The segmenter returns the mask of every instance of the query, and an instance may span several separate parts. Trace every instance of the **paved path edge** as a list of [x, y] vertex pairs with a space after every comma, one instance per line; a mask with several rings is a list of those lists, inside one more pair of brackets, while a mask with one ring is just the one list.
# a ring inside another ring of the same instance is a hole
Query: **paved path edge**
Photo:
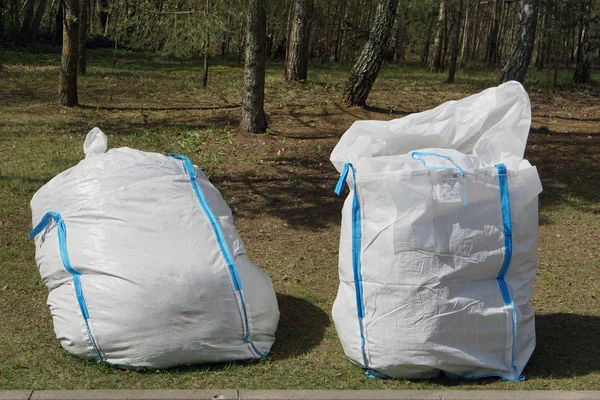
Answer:
[[247, 390], [203, 390], [26, 390], [0, 391], [0, 400], [393, 400], [490, 400], [494, 399], [503, 400], [600, 400], [600, 391], [552, 391], [470, 390], [367, 390]]

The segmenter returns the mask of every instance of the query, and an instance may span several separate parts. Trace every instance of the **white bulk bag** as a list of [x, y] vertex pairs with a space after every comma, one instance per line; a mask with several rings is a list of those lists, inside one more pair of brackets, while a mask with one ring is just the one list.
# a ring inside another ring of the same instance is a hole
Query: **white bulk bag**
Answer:
[[340, 287], [333, 308], [333, 319], [346, 354], [351, 361], [367, 369], [368, 375], [398, 378], [429, 378], [442, 372], [451, 377], [475, 378], [497, 376], [505, 380], [518, 380], [535, 347], [534, 315], [530, 301], [537, 266], [538, 196], [542, 189], [537, 172], [523, 157], [531, 120], [529, 97], [518, 82], [510, 82], [458, 101], [451, 101], [431, 110], [390, 121], [357, 121], [345, 133], [331, 154], [331, 161], [342, 175], [336, 189], [339, 195], [346, 181], [351, 191], [343, 207], [339, 262]]
[[89, 133], [84, 148], [87, 157], [77, 165], [53, 178], [36, 193], [31, 202], [37, 264], [43, 280], [49, 290], [48, 304], [52, 314], [56, 336], [67, 351], [82, 358], [96, 359], [120, 366], [163, 368], [189, 364], [264, 358], [272, 345], [279, 317], [276, 296], [270, 279], [251, 262], [233, 224], [231, 211], [216, 188], [210, 183], [204, 173], [183, 156], [167, 156], [125, 148], [106, 150], [106, 136], [96, 128]]

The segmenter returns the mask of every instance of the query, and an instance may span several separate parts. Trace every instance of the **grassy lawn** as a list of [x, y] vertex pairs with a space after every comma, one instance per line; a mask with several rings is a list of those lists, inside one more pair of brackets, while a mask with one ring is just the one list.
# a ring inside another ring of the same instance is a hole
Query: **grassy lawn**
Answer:
[[[59, 57], [57, 48], [36, 53], [5, 52], [0, 89], [0, 389], [146, 388], [349, 389], [600, 389], [600, 185], [600, 103], [600, 86], [573, 87], [569, 82], [572, 71], [560, 71], [558, 90], [551, 87], [552, 71], [530, 72], [527, 85], [533, 105], [533, 127], [526, 156], [538, 168], [545, 188], [540, 198], [540, 265], [532, 300], [536, 313], [538, 344], [522, 382], [429, 380], [425, 381], [371, 380], [346, 360], [329, 314], [337, 291], [337, 257], [342, 200], [332, 193], [338, 176], [328, 156], [344, 131], [357, 119], [388, 119], [431, 108], [447, 100], [461, 98], [496, 84], [498, 72], [474, 68], [458, 71], [455, 85], [444, 85], [445, 75], [428, 74], [422, 67], [385, 65], [369, 98], [370, 109], [341, 107], [340, 94], [350, 66], [314, 63], [309, 70], [309, 81], [304, 85], [284, 83], [282, 63], [268, 64], [266, 83], [266, 109], [271, 127], [265, 136], [237, 132], [240, 109], [242, 69], [235, 58], [217, 60], [210, 70], [208, 88], [201, 88], [201, 65], [134, 53], [120, 52], [118, 64], [112, 69], [112, 51], [91, 50], [87, 75], [79, 79], [80, 108], [67, 109], [56, 106]], [[46, 302], [47, 293], [36, 268], [33, 242], [25, 236], [31, 230], [30, 198], [43, 184], [84, 157], [82, 146], [85, 134], [96, 125], [109, 136], [109, 148], [124, 146], [163, 153], [180, 152], [204, 169], [233, 209], [236, 224], [253, 260], [272, 277], [282, 313], [277, 340], [268, 361], [199, 366], [157, 371], [127, 371], [78, 360], [64, 351], [56, 340]], [[600, 81], [597, 71], [592, 79]]]

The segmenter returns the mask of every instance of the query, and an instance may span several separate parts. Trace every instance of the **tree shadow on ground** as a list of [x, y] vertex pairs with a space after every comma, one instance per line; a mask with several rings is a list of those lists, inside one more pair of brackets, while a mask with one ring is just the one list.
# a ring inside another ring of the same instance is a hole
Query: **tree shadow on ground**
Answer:
[[215, 110], [236, 109], [242, 106], [239, 104], [229, 104], [213, 106], [199, 106], [177, 107], [148, 107], [144, 106], [140, 107], [106, 106], [80, 104], [79, 107], [83, 109], [93, 110], [114, 111], [202, 111]]
[[560, 313], [536, 316], [536, 348], [528, 365], [524, 372], [527, 377], [536, 378], [570, 378], [600, 372], [600, 347], [598, 343], [600, 331], [600, 316], [594, 316]]
[[[315, 230], [327, 229], [331, 224], [339, 224], [341, 217], [341, 209], [345, 193], [338, 197], [333, 192], [338, 176], [334, 168], [328, 163], [316, 161], [310, 158], [294, 157], [281, 157], [274, 166], [276, 173], [272, 175], [258, 175], [251, 171], [233, 176], [229, 175], [211, 177], [211, 181], [219, 188], [236, 216], [253, 219], [266, 215], [282, 219], [290, 226], [295, 228]], [[265, 158], [264, 162], [273, 162], [269, 159]]]
[[307, 301], [291, 295], [278, 294], [277, 298], [280, 312], [280, 319], [276, 335], [276, 340], [271, 352], [270, 358], [274, 360], [280, 360], [296, 357], [308, 353], [322, 341], [326, 329], [330, 324], [329, 316], [322, 309]]
[[419, 111], [412, 111], [396, 110], [392, 108], [382, 108], [382, 107], [366, 105], [364, 108], [368, 111], [375, 113], [388, 115], [391, 118], [397, 119], [417, 112]]
[[[557, 132], [546, 129], [532, 129], [525, 156], [533, 165], [537, 166], [544, 190], [540, 196], [541, 210], [547, 209], [568, 204], [569, 206], [584, 212], [600, 213], [600, 187], [592, 183], [600, 180], [600, 171], [597, 167], [597, 159], [600, 147], [600, 132], [583, 133], [579, 132]], [[540, 224], [551, 222], [541, 219]]]

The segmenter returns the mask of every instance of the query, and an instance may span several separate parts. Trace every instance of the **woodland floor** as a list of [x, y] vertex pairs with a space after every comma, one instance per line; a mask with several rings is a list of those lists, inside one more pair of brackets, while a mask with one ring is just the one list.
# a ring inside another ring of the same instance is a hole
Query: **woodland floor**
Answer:
[[[496, 84], [498, 72], [472, 67], [458, 71], [455, 85], [444, 85], [445, 75], [427, 73], [423, 67], [385, 65], [369, 98], [370, 109], [343, 107], [338, 100], [350, 65], [312, 63], [308, 80], [304, 85], [284, 83], [282, 62], [267, 65], [266, 110], [271, 128], [262, 136], [237, 131], [240, 109], [242, 70], [235, 59], [220, 59], [211, 67], [208, 88], [201, 88], [201, 67], [190, 62], [121, 51], [116, 67], [112, 68], [112, 51], [90, 50], [88, 75], [79, 78], [79, 109], [56, 106], [59, 57], [58, 48], [24, 52], [6, 51], [0, 79], [0, 389], [147, 388], [348, 389], [600, 389], [600, 168], [600, 86], [596, 83], [585, 86], [570, 85], [571, 70], [559, 71], [559, 87], [552, 87], [552, 71], [530, 72], [526, 86], [532, 101], [533, 125], [525, 157], [538, 167], [545, 191], [540, 196], [539, 270], [532, 300], [536, 312], [537, 348], [525, 372], [528, 379], [520, 383], [506, 383], [498, 380], [452, 381], [441, 379], [418, 381], [366, 379], [361, 369], [346, 360], [329, 314], [337, 291], [337, 258], [342, 198], [332, 194], [338, 176], [328, 156], [344, 131], [357, 119], [389, 119], [432, 108], [447, 100], [462, 98]], [[200, 366], [150, 372], [121, 370], [76, 359], [65, 352], [55, 338], [46, 302], [47, 292], [35, 266], [33, 242], [25, 236], [31, 230], [30, 198], [44, 183], [83, 158], [82, 145], [86, 132], [98, 125], [109, 137], [109, 147], [127, 146], [148, 151], [185, 154], [206, 171], [233, 210], [235, 222], [253, 260], [272, 277], [282, 313], [277, 339], [268, 361]]]

